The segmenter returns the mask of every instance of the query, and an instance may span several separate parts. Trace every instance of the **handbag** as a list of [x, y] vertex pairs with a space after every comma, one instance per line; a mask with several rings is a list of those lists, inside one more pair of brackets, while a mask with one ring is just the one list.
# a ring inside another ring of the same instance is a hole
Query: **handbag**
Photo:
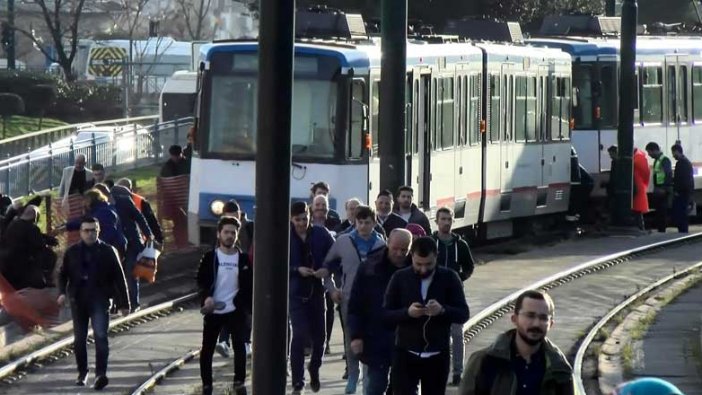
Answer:
[[157, 261], [160, 254], [159, 250], [155, 248], [153, 241], [149, 241], [143, 250], [138, 254], [136, 263], [133, 270], [133, 276], [138, 279], [140, 278], [145, 280], [150, 283], [154, 283], [156, 279], [157, 267]]

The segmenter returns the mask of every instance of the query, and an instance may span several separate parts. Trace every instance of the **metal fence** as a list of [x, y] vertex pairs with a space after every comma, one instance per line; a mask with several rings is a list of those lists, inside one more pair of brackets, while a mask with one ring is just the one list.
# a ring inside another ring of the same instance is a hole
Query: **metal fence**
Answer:
[[58, 140], [75, 134], [80, 128], [93, 127], [113, 127], [137, 123], [150, 123], [158, 120], [157, 114], [148, 116], [110, 120], [70, 125], [47, 129], [2, 140], [0, 140], [0, 160], [6, 159], [27, 153], [35, 149], [45, 146]]
[[112, 172], [164, 162], [168, 155], [168, 147], [174, 144], [185, 145], [188, 131], [193, 121], [190, 117], [162, 123], [155, 121], [149, 125], [132, 124], [127, 127], [121, 126], [115, 128], [113, 132], [85, 132], [79, 133], [59, 144], [50, 143], [19, 155], [0, 161], [0, 193], [15, 198], [59, 187], [63, 169], [74, 164], [76, 155], [83, 154], [87, 160], [87, 167], [99, 162]]

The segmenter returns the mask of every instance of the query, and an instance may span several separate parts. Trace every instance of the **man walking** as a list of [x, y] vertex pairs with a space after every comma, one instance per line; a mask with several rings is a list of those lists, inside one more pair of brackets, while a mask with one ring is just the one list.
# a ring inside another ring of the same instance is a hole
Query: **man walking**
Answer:
[[109, 350], [107, 333], [109, 322], [110, 299], [112, 298], [122, 314], [127, 316], [130, 306], [125, 277], [115, 249], [98, 239], [100, 228], [97, 219], [85, 216], [80, 223], [80, 242], [69, 247], [65, 253], [59, 275], [59, 295], [57, 302], [61, 307], [69, 297], [73, 321], [74, 343], [74, 350], [78, 371], [76, 386], [86, 386], [88, 373], [87, 348], [86, 344], [89, 320], [92, 326], [96, 352], [96, 356], [94, 389], [100, 390], [107, 386], [109, 381], [106, 374]]
[[450, 330], [451, 324], [462, 324], [469, 319], [469, 311], [461, 282], [457, 274], [450, 269], [438, 266], [436, 242], [430, 237], [422, 237], [415, 240], [411, 245], [412, 266], [398, 271], [391, 278], [387, 288], [383, 307], [385, 320], [396, 327], [395, 348], [393, 357], [391, 378], [394, 395], [417, 394], [417, 385], [421, 383], [422, 395], [444, 394], [448, 378], [450, 357], [449, 350]]
[[382, 190], [377, 196], [375, 203], [377, 214], [377, 221], [383, 228], [386, 235], [389, 235], [395, 228], [405, 228], [408, 222], [393, 211], [393, 194], [388, 190]]
[[301, 394], [304, 388], [304, 350], [306, 345], [311, 343], [312, 347], [311, 359], [308, 368], [310, 379], [310, 386], [313, 392], [318, 392], [320, 388], [319, 372], [326, 342], [325, 323], [325, 292], [322, 281], [325, 273], [321, 270], [325, 258], [334, 242], [332, 235], [322, 226], [310, 226], [309, 208], [305, 202], [295, 202], [291, 207], [290, 272], [289, 305], [292, 334], [290, 354], [290, 360], [292, 376], [293, 394]]
[[524, 292], [517, 298], [511, 320], [515, 328], [500, 335], [492, 345], [472, 354], [467, 364], [459, 390], [460, 395], [488, 395], [492, 394], [511, 395], [533, 394], [550, 395], [573, 395], [572, 368], [559, 348], [549, 341], [546, 336], [554, 321], [554, 303], [548, 294], [542, 291], [530, 290]]
[[[458, 274], [460, 279], [464, 282], [472, 275], [474, 268], [474, 261], [468, 243], [457, 234], [451, 231], [454, 219], [454, 213], [452, 209], [448, 207], [442, 207], [437, 210], [436, 217], [436, 222], [439, 230], [433, 233], [432, 237], [436, 242], [438, 253], [438, 265], [453, 270]], [[463, 328], [462, 324], [452, 324], [451, 330], [453, 373], [451, 384], [456, 387], [460, 383], [463, 366], [464, 347], [463, 340]]]
[[688, 208], [694, 188], [694, 177], [692, 164], [689, 160], [683, 153], [682, 145], [676, 144], [672, 146], [672, 156], [677, 160], [674, 172], [673, 181], [673, 189], [672, 218], [680, 233], [688, 233]]
[[93, 183], [93, 176], [92, 171], [86, 168], [86, 157], [82, 153], [75, 156], [74, 166], [70, 166], [63, 169], [62, 176], [59, 187], [59, 197], [64, 205], [66, 204], [68, 196], [74, 194], [81, 194], [92, 187]]
[[426, 215], [413, 202], [413, 189], [409, 186], [402, 186], [398, 189], [397, 196], [397, 206], [394, 211], [408, 223], [413, 223], [421, 225], [427, 235], [431, 234], [431, 225]]
[[659, 232], [663, 233], [666, 231], [667, 213], [670, 203], [669, 201], [672, 196], [673, 182], [672, 162], [662, 153], [658, 144], [654, 142], [649, 142], [645, 148], [649, 156], [654, 159], [653, 170], [653, 181], [654, 183], [653, 200], [654, 207], [656, 211], [655, 216], [656, 227]]
[[253, 275], [247, 255], [235, 245], [241, 225], [238, 219], [231, 217], [220, 217], [217, 226], [218, 247], [204, 254], [198, 267], [197, 278], [198, 291], [201, 299], [204, 321], [202, 347], [200, 358], [200, 370], [203, 387], [203, 395], [213, 394], [212, 358], [221, 328], [227, 326], [231, 335], [234, 354], [234, 388], [237, 393], [245, 393], [246, 363], [245, 340], [247, 330], [246, 313], [251, 312], [253, 280]]
[[[314, 184], [313, 185], [310, 190], [311, 194], [311, 199], [315, 199], [313, 198], [320, 195], [326, 196], [328, 200], [330, 197], [330, 186], [327, 182], [321, 181]], [[330, 207], [328, 211], [328, 216], [334, 219], [338, 222], [340, 222], [340, 217], [337, 211]]]
[[[342, 324], [348, 323], [348, 304], [354, 279], [359, 268], [375, 250], [382, 248], [385, 244], [382, 237], [373, 230], [375, 223], [375, 212], [369, 206], [359, 206], [356, 210], [356, 229], [346, 234], [340, 235], [325, 259], [324, 268], [325, 285], [335, 303], [341, 305]], [[344, 334], [346, 350], [346, 360], [348, 372], [348, 378], [345, 393], [352, 394], [356, 393], [357, 384], [360, 374], [358, 357], [350, 351], [350, 333], [346, 330]], [[342, 284], [338, 287], [333, 281], [331, 274], [341, 271]]]
[[350, 346], [353, 353], [360, 356], [360, 360], [366, 365], [367, 369], [363, 383], [364, 389], [364, 395], [384, 395], [388, 387], [388, 375], [392, 359], [394, 339], [394, 328], [386, 326], [382, 319], [384, 294], [391, 277], [396, 271], [408, 266], [408, 255], [412, 240], [412, 235], [405, 229], [394, 229], [387, 241], [387, 247], [380, 249], [368, 256], [366, 264], [361, 267], [356, 275], [349, 300], [348, 325], [351, 341]]

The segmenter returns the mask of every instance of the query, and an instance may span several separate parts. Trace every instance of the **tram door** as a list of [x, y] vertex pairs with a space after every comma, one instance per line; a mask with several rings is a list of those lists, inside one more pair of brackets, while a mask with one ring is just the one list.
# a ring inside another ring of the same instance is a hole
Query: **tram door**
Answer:
[[690, 138], [689, 131], [689, 115], [688, 106], [690, 93], [688, 88], [689, 84], [690, 70], [687, 57], [683, 55], [668, 55], [666, 58], [666, 70], [665, 75], [667, 95], [667, 101], [666, 105], [667, 111], [666, 123], [667, 129], [667, 133], [666, 146], [661, 148], [667, 156], [669, 149], [678, 140], [689, 147]]
[[512, 159], [513, 143], [514, 139], [513, 132], [513, 113], [514, 99], [513, 91], [514, 83], [513, 68], [513, 64], [503, 64], [502, 67], [502, 115], [501, 161], [501, 190], [504, 195], [501, 201], [500, 211], [509, 211], [511, 208], [511, 199], [507, 197], [510, 196], [513, 188], [513, 176], [516, 163]]
[[[421, 209], [430, 210], [431, 157], [432, 147], [430, 122], [431, 106], [431, 98], [432, 90], [430, 69], [426, 68], [417, 68], [413, 74], [413, 136], [416, 137], [416, 146], [412, 169], [416, 169], [416, 177], [413, 177], [413, 187], [416, 192], [418, 205]], [[413, 164], [416, 160], [416, 166]]]

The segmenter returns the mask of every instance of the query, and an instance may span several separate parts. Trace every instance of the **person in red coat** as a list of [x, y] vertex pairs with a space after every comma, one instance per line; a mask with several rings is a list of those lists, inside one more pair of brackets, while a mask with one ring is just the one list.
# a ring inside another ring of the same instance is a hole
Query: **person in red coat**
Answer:
[[640, 229], [644, 230], [643, 214], [649, 211], [647, 193], [650, 177], [650, 169], [645, 153], [635, 147], [633, 157], [633, 193], [632, 210], [634, 214], [634, 218], [637, 225]]

